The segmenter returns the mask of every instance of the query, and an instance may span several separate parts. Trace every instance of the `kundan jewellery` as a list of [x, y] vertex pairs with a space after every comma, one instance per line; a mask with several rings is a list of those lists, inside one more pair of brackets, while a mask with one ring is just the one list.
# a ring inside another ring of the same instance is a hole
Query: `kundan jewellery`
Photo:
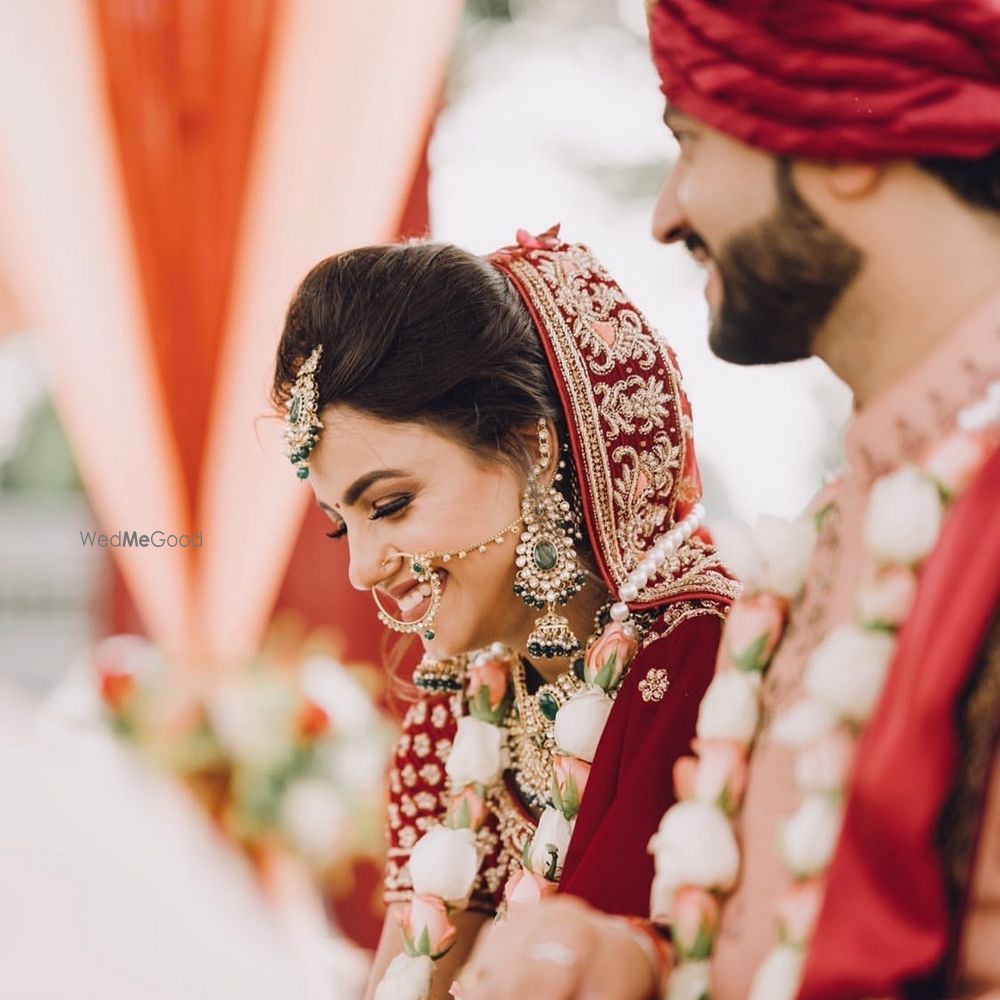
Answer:
[[[551, 485], [543, 485], [542, 478], [552, 458], [551, 440], [546, 420], [539, 419], [537, 425], [540, 454], [539, 461], [531, 470], [521, 506], [524, 526], [517, 549], [514, 591], [530, 607], [544, 609], [527, 641], [527, 650], [531, 656], [549, 658], [570, 656], [581, 648], [566, 618], [555, 611], [556, 605], [564, 605], [583, 588], [585, 580], [574, 546], [574, 538], [580, 536], [579, 519], [555, 485], [562, 480], [562, 471], [557, 471]], [[565, 468], [565, 463], [560, 460], [559, 469]]]
[[296, 469], [297, 476], [302, 480], [308, 477], [310, 471], [306, 462], [317, 443], [322, 427], [317, 411], [318, 391], [315, 377], [322, 355], [322, 345], [318, 345], [310, 354], [300, 368], [293, 384], [287, 406], [287, 427], [285, 433], [288, 457]]
[[379, 620], [392, 630], [406, 634], [422, 633], [425, 640], [435, 639], [434, 623], [441, 603], [442, 587], [435, 562], [447, 563], [454, 559], [463, 560], [473, 553], [485, 553], [490, 544], [501, 545], [508, 534], [516, 533], [523, 525], [520, 517], [485, 540], [474, 545], [442, 553], [431, 552], [415, 554], [397, 552], [382, 561], [383, 568], [398, 559], [405, 560], [415, 584], [400, 600], [400, 611], [413, 610], [425, 601], [430, 601], [420, 618], [411, 621], [401, 620], [393, 616], [384, 606], [379, 597], [377, 586], [371, 589]]

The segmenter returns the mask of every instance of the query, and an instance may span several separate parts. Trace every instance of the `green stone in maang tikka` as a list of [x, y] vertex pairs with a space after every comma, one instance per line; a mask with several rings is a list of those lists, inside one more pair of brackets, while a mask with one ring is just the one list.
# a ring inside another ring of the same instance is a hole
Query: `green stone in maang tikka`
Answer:
[[289, 412], [289, 419], [292, 424], [297, 423], [301, 414], [302, 397], [297, 395], [293, 398]]

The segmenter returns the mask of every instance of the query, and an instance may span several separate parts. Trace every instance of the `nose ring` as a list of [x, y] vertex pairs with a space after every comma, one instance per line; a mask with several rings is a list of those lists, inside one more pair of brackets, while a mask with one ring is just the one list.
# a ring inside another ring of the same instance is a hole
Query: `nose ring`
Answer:
[[376, 606], [379, 620], [390, 629], [405, 634], [423, 633], [423, 637], [428, 640], [433, 640], [435, 636], [433, 625], [441, 603], [441, 581], [432, 567], [430, 556], [400, 552], [382, 561], [382, 566], [398, 558], [409, 560], [409, 572], [419, 584], [428, 584], [431, 590], [429, 607], [419, 619], [411, 622], [402, 621], [392, 616], [380, 601], [377, 588], [373, 586], [371, 593]]

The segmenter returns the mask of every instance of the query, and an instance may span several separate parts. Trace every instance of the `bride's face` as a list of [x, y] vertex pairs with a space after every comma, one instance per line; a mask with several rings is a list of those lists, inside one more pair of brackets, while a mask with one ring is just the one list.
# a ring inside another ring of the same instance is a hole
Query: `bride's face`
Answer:
[[407, 561], [393, 556], [401, 552], [413, 554], [471, 549], [466, 559], [434, 560], [442, 586], [442, 599], [434, 627], [434, 640], [420, 639], [434, 655], [445, 656], [476, 649], [497, 641], [518, 646], [530, 630], [535, 616], [513, 592], [516, 532], [506, 534], [501, 544], [490, 542], [483, 553], [475, 547], [492, 538], [519, 516], [524, 477], [508, 463], [487, 461], [434, 429], [415, 423], [386, 423], [339, 404], [323, 411], [324, 429], [309, 461], [311, 484], [317, 501], [341, 536], [337, 543], [349, 545], [351, 584], [362, 591], [378, 587], [380, 602], [395, 619], [414, 622], [425, 613], [428, 601], [420, 599]]

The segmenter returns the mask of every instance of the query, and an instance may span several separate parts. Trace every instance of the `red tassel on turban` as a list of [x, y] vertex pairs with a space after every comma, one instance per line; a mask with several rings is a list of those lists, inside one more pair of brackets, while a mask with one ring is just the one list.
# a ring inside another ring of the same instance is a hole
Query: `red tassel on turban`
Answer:
[[979, 159], [1000, 148], [1000, 0], [653, 0], [650, 9], [650, 44], [668, 102], [743, 142], [777, 153], [810, 158], [867, 160], [934, 157]]

